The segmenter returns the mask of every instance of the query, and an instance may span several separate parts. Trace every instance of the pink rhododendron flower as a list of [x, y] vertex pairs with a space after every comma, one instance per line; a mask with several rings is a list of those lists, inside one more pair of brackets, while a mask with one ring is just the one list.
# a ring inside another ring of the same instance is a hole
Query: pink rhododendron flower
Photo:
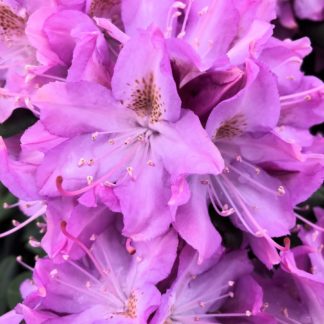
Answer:
[[213, 262], [209, 262], [204, 266], [197, 266], [197, 256], [192, 249], [186, 247], [181, 251], [178, 271], [178, 275], [170, 289], [163, 295], [160, 307], [151, 323], [162, 323], [170, 321], [185, 323], [192, 323], [199, 322], [208, 323], [228, 317], [238, 318], [243, 317], [248, 317], [252, 315], [251, 310], [245, 310], [239, 313], [220, 312], [219, 310], [228, 299], [235, 298], [234, 287], [237, 279], [250, 272], [251, 267], [243, 251], [226, 254], [221, 257], [215, 254]]
[[[217, 149], [209, 140], [197, 117], [190, 111], [181, 110], [174, 82], [170, 77], [170, 69], [166, 55], [162, 36], [157, 31], [151, 31], [152, 35], [144, 33], [129, 41], [122, 51], [116, 64], [112, 84], [112, 93], [100, 86], [92, 83], [53, 83], [40, 89], [33, 99], [33, 104], [40, 108], [40, 118], [45, 127], [54, 135], [70, 138], [47, 153], [37, 172], [37, 181], [41, 195], [58, 196], [81, 196], [79, 202], [89, 206], [99, 194], [100, 187], [104, 185], [116, 195], [120, 202], [120, 210], [124, 215], [124, 234], [137, 239], [151, 238], [165, 231], [172, 221], [170, 209], [167, 203], [171, 196], [170, 183], [174, 177], [190, 174], [219, 173], [223, 167], [223, 162]], [[133, 52], [138, 41], [146, 42], [147, 48], [142, 49], [144, 56], [139, 54], [137, 63], [142, 62], [144, 69], [130, 71], [131, 62], [127, 61], [128, 53]], [[72, 117], [69, 128], [61, 127], [57, 120], [64, 120], [68, 116]], [[152, 195], [147, 204], [141, 203], [146, 199], [148, 194]], [[186, 160], [178, 160], [182, 156], [186, 156]], [[151, 189], [146, 192], [147, 185]], [[55, 118], [52, 113], [55, 109]], [[89, 101], [84, 105], [85, 100]]]
[[176, 255], [177, 238], [173, 229], [166, 234], [147, 243], [136, 243], [126, 249], [120, 236], [118, 229], [113, 225], [102, 234], [96, 238], [91, 251], [69, 233], [66, 229], [66, 223], [61, 223], [62, 230], [69, 239], [75, 240], [87, 254], [79, 260], [73, 262], [68, 255], [64, 255], [66, 262], [59, 264], [54, 264], [50, 259], [39, 259], [35, 267], [34, 274], [35, 290], [25, 299], [24, 306], [17, 306], [16, 311], [24, 316], [26, 312], [30, 312], [30, 324], [42, 314], [47, 313], [48, 318], [53, 318], [53, 323], [63, 323], [73, 321], [85, 323], [105, 320], [117, 323], [143, 323], [159, 304], [160, 294], [155, 284], [165, 278], [170, 271]]
[[311, 127], [324, 121], [324, 86], [321, 80], [302, 71], [302, 63], [311, 50], [309, 38], [279, 40], [273, 22], [278, 17], [283, 27], [297, 28], [295, 17], [321, 20], [323, 7], [319, 1], [233, 0], [140, 0], [124, 1], [75, 0], [25, 1], [4, 0], [0, 4], [0, 122], [6, 122], [13, 110], [22, 107], [31, 111], [37, 120], [33, 125], [10, 136], [4, 132], [0, 140], [0, 181], [19, 200], [13, 203], [5, 202], [3, 208], [18, 208], [27, 217], [20, 222], [12, 218], [13, 227], [1, 229], [0, 240], [35, 222], [39, 233], [28, 238], [29, 246], [45, 251], [32, 265], [20, 255], [16, 261], [33, 274], [20, 285], [21, 299], [13, 309], [0, 317], [0, 323], [53, 324], [70, 323], [92, 324], [113, 323], [156, 324], [179, 323], [285, 323], [322, 324], [324, 320], [323, 211], [315, 208], [316, 223], [311, 222], [311, 216], [304, 217], [302, 204], [320, 187], [324, 179], [324, 160], [323, 137], [310, 134]]

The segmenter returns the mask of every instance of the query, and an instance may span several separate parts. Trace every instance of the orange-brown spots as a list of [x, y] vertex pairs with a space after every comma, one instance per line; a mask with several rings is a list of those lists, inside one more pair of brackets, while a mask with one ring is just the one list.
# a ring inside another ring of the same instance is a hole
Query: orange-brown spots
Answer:
[[213, 140], [215, 141], [226, 138], [230, 138], [241, 135], [244, 131], [247, 125], [244, 115], [240, 114], [238, 114], [227, 120], [223, 122], [217, 130], [215, 136], [214, 134]]
[[96, 16], [101, 13], [105, 11], [109, 12], [110, 11], [111, 13], [111, 9], [120, 5], [120, 0], [93, 0], [91, 3], [89, 10], [89, 15], [92, 16]]
[[3, 36], [8, 37], [23, 34], [25, 25], [25, 19], [17, 15], [7, 6], [3, 4], [0, 4], [0, 34]]
[[138, 115], [142, 117], [146, 116], [150, 116], [150, 122], [154, 123], [158, 121], [161, 117], [164, 104], [161, 99], [160, 87], [159, 89], [155, 82], [154, 77], [151, 72], [147, 77], [140, 80], [135, 80], [134, 89], [131, 95], [131, 100], [127, 106], [127, 108], [133, 109]]

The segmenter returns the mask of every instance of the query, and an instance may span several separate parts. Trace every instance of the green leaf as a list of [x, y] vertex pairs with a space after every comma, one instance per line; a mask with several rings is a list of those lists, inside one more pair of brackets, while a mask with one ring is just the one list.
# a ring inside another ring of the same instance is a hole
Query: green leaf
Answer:
[[31, 273], [26, 271], [22, 273], [15, 277], [15, 278], [9, 285], [7, 292], [7, 302], [9, 307], [12, 308], [14, 307], [22, 300], [19, 288], [20, 288], [21, 283], [25, 280], [29, 278], [31, 278]]
[[11, 281], [14, 276], [15, 276], [17, 268], [16, 258], [13, 256], [8, 256], [1, 261], [0, 266], [0, 314], [5, 312], [7, 309], [8, 304], [7, 303], [7, 291]]

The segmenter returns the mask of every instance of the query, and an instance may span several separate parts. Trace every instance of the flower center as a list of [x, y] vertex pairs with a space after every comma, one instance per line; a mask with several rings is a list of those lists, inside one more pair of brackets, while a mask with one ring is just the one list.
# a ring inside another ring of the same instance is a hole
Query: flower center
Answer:
[[[119, 278], [120, 274], [114, 269], [109, 250], [103, 246], [105, 242], [104, 238], [93, 235], [90, 237], [90, 241], [95, 241], [90, 249], [82, 242], [78, 238], [73, 236], [67, 229], [67, 222], [61, 221], [61, 229], [64, 235], [78, 245], [87, 255], [80, 260], [76, 261], [71, 260], [68, 254], [61, 254], [65, 262], [65, 266], [61, 268], [60, 265], [50, 271], [50, 276], [52, 280], [77, 292], [81, 292], [83, 296], [87, 296], [92, 300], [97, 300], [97, 304], [107, 305], [107, 319], [116, 316], [121, 316], [133, 319], [137, 318], [137, 309], [138, 299], [134, 290], [131, 291], [123, 289]], [[126, 241], [126, 250], [131, 258], [136, 252], [136, 250], [129, 251], [128, 246], [130, 243]], [[76, 275], [73, 279], [70, 275], [71, 271], [66, 272], [66, 267], [73, 268]], [[134, 256], [137, 264], [141, 262], [142, 258], [138, 256]]]
[[218, 140], [226, 139], [242, 135], [247, 126], [247, 123], [244, 115], [242, 114], [237, 114], [231, 118], [221, 123], [220, 127], [217, 130], [213, 138], [214, 142]]
[[[150, 158], [151, 152], [149, 139], [152, 134], [151, 130], [138, 127], [128, 131], [124, 131], [119, 135], [116, 136], [116, 133], [98, 132], [91, 134], [91, 140], [94, 142], [99, 141], [98, 145], [101, 146], [99, 150], [105, 153], [100, 156], [86, 158], [81, 157], [75, 162], [76, 168], [85, 168], [90, 172], [85, 178], [87, 185], [80, 189], [72, 191], [65, 191], [62, 185], [64, 179], [61, 175], [56, 178], [56, 185], [59, 192], [65, 196], [75, 196], [84, 193], [98, 185], [103, 185], [109, 187], [114, 187], [130, 179], [135, 181], [137, 176], [143, 171], [146, 166], [155, 167], [154, 161]], [[104, 165], [108, 162], [110, 166], [104, 171], [97, 168], [99, 162]], [[102, 150], [102, 145], [107, 145], [107, 149]], [[116, 161], [112, 165], [111, 161]]]

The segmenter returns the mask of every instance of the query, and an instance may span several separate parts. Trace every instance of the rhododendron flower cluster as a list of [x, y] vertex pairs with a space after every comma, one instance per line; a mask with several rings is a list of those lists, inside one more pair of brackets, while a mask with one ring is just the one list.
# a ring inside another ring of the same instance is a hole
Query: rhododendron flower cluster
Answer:
[[[297, 212], [295, 208], [321, 186], [324, 173], [323, 139], [309, 134], [309, 127], [324, 121], [324, 85], [320, 80], [301, 71], [302, 59], [312, 51], [308, 38], [279, 40], [273, 36], [273, 21], [279, 11], [282, 18], [290, 3], [278, 0], [114, 0], [4, 0], [0, 2], [1, 60], [0, 121], [5, 122], [15, 108], [23, 107], [31, 111], [38, 121], [18, 135], [0, 139], [0, 180], [19, 200], [17, 204], [26, 215], [24, 223], [13, 220], [14, 227], [0, 234], [2, 238], [35, 221], [43, 235], [41, 241], [31, 238], [29, 243], [44, 250], [47, 256], [36, 259], [35, 265], [27, 265], [20, 256], [17, 261], [32, 271], [32, 280], [25, 280], [20, 288], [23, 299], [14, 309], [0, 318], [0, 323], [134, 323], [324, 323], [324, 211], [316, 209], [317, 223], [312, 223]], [[323, 19], [323, 1], [313, 1], [311, 5], [295, 0], [296, 12]], [[236, 246], [226, 245], [226, 236], [231, 233], [241, 238]], [[217, 224], [223, 222], [231, 225], [223, 232]], [[290, 244], [291, 233], [299, 237], [298, 243]]]

